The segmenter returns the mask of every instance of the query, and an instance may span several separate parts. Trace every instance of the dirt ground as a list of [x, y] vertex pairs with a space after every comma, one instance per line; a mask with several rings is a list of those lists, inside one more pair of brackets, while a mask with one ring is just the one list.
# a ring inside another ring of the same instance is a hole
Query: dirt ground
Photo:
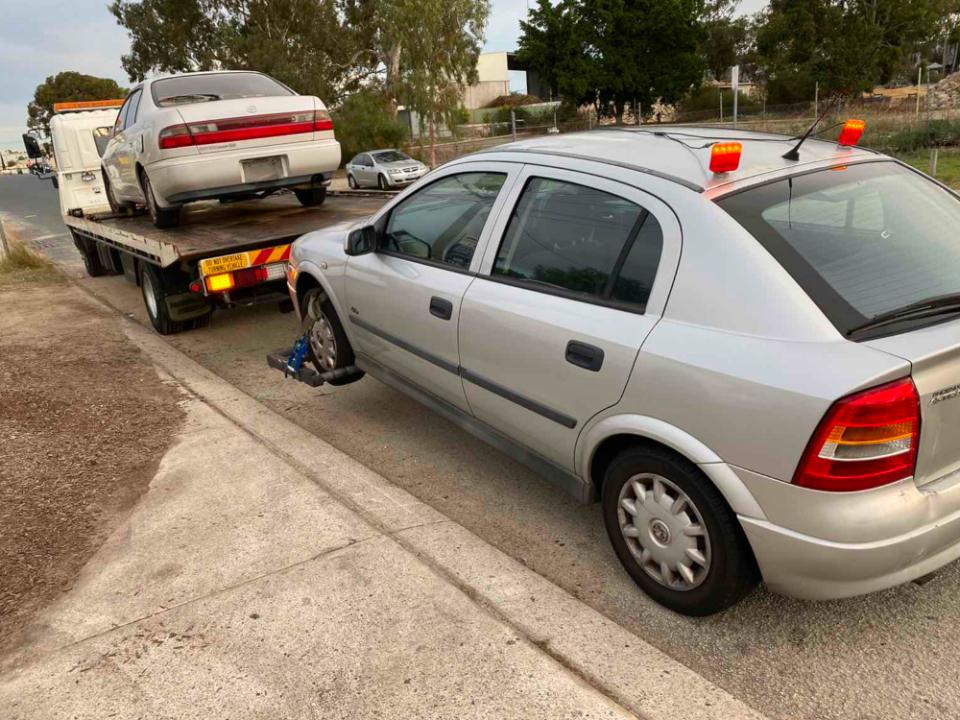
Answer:
[[125, 512], [146, 489], [183, 418], [178, 390], [163, 381], [122, 333], [119, 318], [100, 309], [51, 270], [0, 273], [0, 657], [28, 638], [31, 619], [50, 601], [71, 587], [79, 572]]

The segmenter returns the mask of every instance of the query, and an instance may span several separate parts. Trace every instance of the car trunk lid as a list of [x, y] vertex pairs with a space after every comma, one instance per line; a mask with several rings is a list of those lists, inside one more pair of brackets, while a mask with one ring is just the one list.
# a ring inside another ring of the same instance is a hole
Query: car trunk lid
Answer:
[[911, 362], [914, 382], [920, 395], [921, 407], [920, 445], [915, 479], [918, 486], [926, 485], [953, 473], [960, 472], [960, 319], [913, 331], [866, 342], [869, 346]]
[[[314, 140], [326, 131], [320, 129], [330, 118], [312, 97], [304, 96], [244, 98], [177, 105], [177, 110], [200, 153], [212, 153], [245, 148], [260, 148]], [[328, 132], [332, 138], [332, 123]]]

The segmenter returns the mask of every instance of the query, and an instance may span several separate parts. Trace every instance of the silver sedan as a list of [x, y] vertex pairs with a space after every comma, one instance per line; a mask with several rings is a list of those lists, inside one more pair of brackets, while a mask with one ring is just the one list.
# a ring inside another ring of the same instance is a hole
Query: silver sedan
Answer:
[[385, 149], [358, 154], [345, 165], [349, 187], [354, 188], [374, 187], [384, 190], [406, 187], [423, 177], [429, 170], [428, 166], [395, 149]]

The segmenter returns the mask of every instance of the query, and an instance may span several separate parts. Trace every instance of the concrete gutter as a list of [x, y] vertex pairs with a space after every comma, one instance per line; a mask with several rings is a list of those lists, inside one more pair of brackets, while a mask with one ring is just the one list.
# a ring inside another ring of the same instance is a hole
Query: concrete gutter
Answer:
[[117, 716], [374, 717], [640, 717], [652, 719], [724, 720], [765, 717], [380, 476], [214, 375], [147, 329], [128, 319], [122, 322], [130, 339], [186, 392], [191, 425], [165, 460], [161, 471], [127, 525], [110, 539], [75, 589], [50, 611], [45, 632], [16, 670], [0, 679], [0, 717], [25, 718]]

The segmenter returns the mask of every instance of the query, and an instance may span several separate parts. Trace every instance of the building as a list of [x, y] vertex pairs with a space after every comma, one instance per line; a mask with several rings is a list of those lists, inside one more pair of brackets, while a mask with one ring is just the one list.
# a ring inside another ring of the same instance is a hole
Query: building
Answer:
[[527, 87], [527, 94], [536, 96], [545, 100], [551, 98], [549, 89], [543, 87], [538, 73], [519, 61], [515, 52], [497, 52], [495, 53], [484, 53], [479, 56], [477, 68], [478, 82], [466, 87], [464, 93], [464, 106], [468, 111], [484, 107], [497, 98], [510, 94], [510, 71], [521, 71], [526, 73]]

